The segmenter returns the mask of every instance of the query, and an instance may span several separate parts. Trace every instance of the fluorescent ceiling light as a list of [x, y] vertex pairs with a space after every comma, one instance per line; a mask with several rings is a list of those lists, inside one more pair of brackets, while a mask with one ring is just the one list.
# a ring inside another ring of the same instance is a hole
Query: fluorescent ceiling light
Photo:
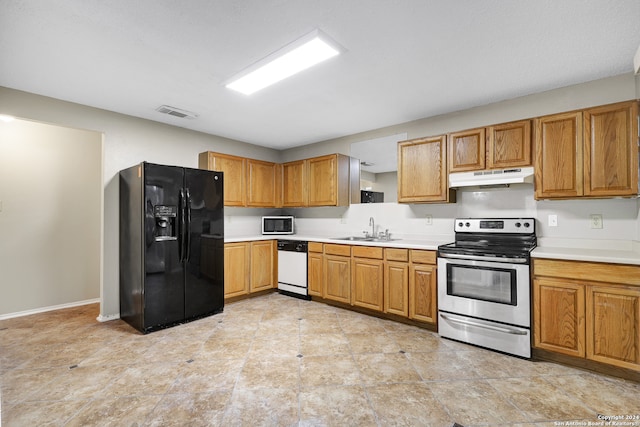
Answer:
[[282, 48], [259, 61], [227, 81], [226, 87], [248, 95], [286, 78], [334, 56], [340, 54], [343, 49], [334, 41], [319, 30], [314, 31]]
[[0, 114], [0, 121], [7, 123], [11, 122], [15, 120], [15, 117], [13, 116], [8, 115]]

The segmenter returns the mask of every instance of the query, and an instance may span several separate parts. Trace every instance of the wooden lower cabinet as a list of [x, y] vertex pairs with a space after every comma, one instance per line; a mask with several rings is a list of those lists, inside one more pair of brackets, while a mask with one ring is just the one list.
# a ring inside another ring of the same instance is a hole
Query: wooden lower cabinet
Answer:
[[308, 295], [314, 296], [323, 297], [323, 243], [309, 242], [308, 247]]
[[551, 279], [535, 279], [533, 283], [534, 288], [533, 292], [534, 296], [533, 308], [534, 314], [534, 346], [540, 348], [572, 356], [585, 357], [585, 301], [584, 288], [579, 284], [569, 281], [550, 280]]
[[336, 301], [351, 304], [351, 257], [335, 255], [329, 255], [325, 254], [323, 261], [323, 292], [324, 298]]
[[249, 292], [255, 292], [270, 289], [277, 286], [277, 244], [275, 240], [269, 240], [267, 241], [255, 241], [250, 243], [250, 263], [251, 267], [250, 274], [250, 285]]
[[383, 312], [384, 276], [384, 272], [383, 249], [378, 247], [371, 247], [353, 246], [352, 251], [354, 257], [352, 263], [352, 305]]
[[586, 295], [587, 317], [586, 321], [587, 339], [587, 358], [593, 360], [625, 368], [640, 370], [640, 287], [612, 286], [594, 286], [586, 286]]
[[275, 240], [262, 241], [225, 243], [224, 254], [225, 258], [224, 263], [225, 267], [224, 276], [224, 298], [236, 297], [277, 287], [277, 248]]
[[534, 324], [534, 347], [640, 372], [640, 267], [634, 266], [586, 262], [545, 260], [535, 259], [534, 263], [533, 298]]
[[224, 297], [227, 298], [249, 294], [249, 273], [250, 266], [249, 262], [250, 258], [250, 249], [247, 242], [241, 242], [239, 243], [226, 243], [224, 249]]
[[385, 248], [384, 278], [384, 312], [404, 317], [409, 317], [409, 262], [408, 249], [399, 249]]
[[409, 272], [409, 318], [421, 321], [435, 324], [437, 321], [437, 277], [435, 265], [417, 265], [411, 264]]

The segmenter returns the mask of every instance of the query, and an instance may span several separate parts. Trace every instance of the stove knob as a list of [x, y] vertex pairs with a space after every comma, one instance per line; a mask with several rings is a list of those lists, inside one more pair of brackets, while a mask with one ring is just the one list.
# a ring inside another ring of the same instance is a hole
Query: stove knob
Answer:
[[460, 221], [458, 224], [459, 227], [462, 227], [463, 225], [462, 221], [461, 223]]
[[520, 222], [516, 222], [515, 225], [516, 228], [520, 228], [522, 224]]
[[525, 229], [526, 228], [530, 227], [530, 223], [529, 222], [525, 222], [524, 225]]
[[465, 225], [466, 227], [470, 227], [470, 223], [468, 222], [466, 222]]

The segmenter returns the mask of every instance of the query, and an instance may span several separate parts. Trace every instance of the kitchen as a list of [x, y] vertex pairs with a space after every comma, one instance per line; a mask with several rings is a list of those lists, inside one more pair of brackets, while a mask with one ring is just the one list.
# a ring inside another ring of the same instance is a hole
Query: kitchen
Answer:
[[[101, 287], [67, 301], [52, 300], [43, 306], [53, 306], [70, 302], [101, 298], [100, 318], [107, 321], [118, 316], [117, 234], [118, 198], [116, 174], [119, 170], [144, 160], [160, 163], [197, 167], [197, 153], [210, 150], [275, 162], [285, 162], [333, 153], [351, 154], [351, 144], [395, 134], [407, 133], [407, 139], [439, 134], [621, 101], [637, 97], [637, 76], [627, 73], [615, 76], [442, 115], [354, 134], [280, 152], [266, 148], [143, 120], [89, 107], [6, 88], [1, 88], [0, 105], [3, 111], [24, 118], [76, 128], [96, 130], [104, 134], [103, 176], [104, 196], [103, 206], [104, 224], [102, 273], [98, 273]], [[327, 236], [350, 235], [367, 229], [370, 217], [374, 217], [379, 226], [397, 236], [409, 235], [446, 242], [453, 239], [453, 219], [459, 217], [533, 217], [538, 219], [538, 233], [543, 247], [544, 239], [570, 239], [580, 244], [593, 243], [600, 248], [631, 250], [638, 240], [638, 205], [636, 199], [581, 200], [556, 201], [534, 200], [533, 186], [519, 188], [493, 189], [480, 192], [458, 191], [456, 204], [408, 204], [386, 203], [330, 208], [290, 209], [290, 213], [296, 215], [299, 234], [315, 234], [320, 230], [327, 230]], [[271, 209], [229, 208], [225, 213], [225, 231], [228, 238], [260, 234], [260, 216], [275, 212]], [[589, 225], [589, 214], [603, 214], [604, 229], [592, 229]], [[549, 215], [557, 215], [558, 227], [548, 226]], [[26, 311], [34, 308], [17, 306], [7, 313]], [[182, 141], [178, 151], [173, 144], [176, 139]], [[430, 214], [432, 225], [426, 223]]]

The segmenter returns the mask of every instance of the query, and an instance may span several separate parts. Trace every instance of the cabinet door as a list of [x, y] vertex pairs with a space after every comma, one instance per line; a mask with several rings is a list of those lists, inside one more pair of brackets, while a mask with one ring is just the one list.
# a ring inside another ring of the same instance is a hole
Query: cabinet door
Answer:
[[534, 347], [578, 357], [585, 357], [585, 303], [584, 286], [575, 282], [557, 279], [544, 279], [540, 278], [533, 281], [534, 288], [533, 292], [534, 300], [533, 304], [534, 318]]
[[324, 255], [323, 266], [323, 293], [325, 298], [345, 303], [351, 303], [351, 258], [342, 256], [330, 255]]
[[247, 206], [254, 207], [276, 207], [276, 163], [247, 159], [247, 183], [248, 187], [247, 196]]
[[209, 153], [209, 169], [223, 172], [224, 206], [246, 206], [246, 196], [245, 171], [246, 159], [240, 157], [232, 156], [216, 153]]
[[249, 274], [250, 270], [249, 266], [250, 252], [248, 243], [226, 243], [224, 249], [224, 294], [225, 298], [248, 294], [249, 292]]
[[587, 286], [586, 322], [587, 336], [587, 358], [625, 368], [640, 370], [640, 287], [609, 286]]
[[589, 196], [619, 196], [636, 195], [638, 191], [638, 104], [634, 102], [627, 102], [589, 109], [584, 111], [584, 195]]
[[400, 262], [386, 261], [385, 266], [384, 293], [384, 312], [406, 317], [409, 315], [409, 264], [406, 262]]
[[302, 207], [307, 205], [307, 169], [305, 160], [301, 160], [282, 164], [282, 207]]
[[308, 295], [323, 297], [323, 257], [322, 253], [308, 252]]
[[531, 122], [530, 120], [521, 121], [491, 126], [487, 130], [487, 168], [492, 169], [497, 169], [532, 165]]
[[374, 259], [354, 258], [352, 266], [353, 273], [352, 280], [352, 303], [353, 305], [383, 312], [383, 282], [384, 276], [383, 261]]
[[398, 143], [398, 202], [403, 203], [434, 202], [446, 202], [453, 201], [450, 197], [446, 169], [446, 157], [445, 136], [416, 139]]
[[276, 250], [275, 241], [271, 240], [267, 241], [255, 241], [250, 243], [251, 252], [250, 257], [251, 268], [250, 281], [250, 292], [254, 292], [272, 288], [276, 286], [277, 282], [276, 276], [275, 261]]
[[435, 324], [437, 321], [437, 307], [436, 266], [428, 265], [411, 265], [409, 279], [409, 318], [421, 321]]
[[485, 128], [476, 129], [453, 133], [449, 134], [448, 143], [449, 172], [459, 172], [485, 169], [486, 150], [485, 149]]
[[536, 147], [535, 170], [535, 195], [536, 199], [553, 198], [569, 198], [583, 195], [583, 148], [582, 139], [583, 135], [582, 112], [574, 112], [543, 117], [535, 120], [535, 143]]

